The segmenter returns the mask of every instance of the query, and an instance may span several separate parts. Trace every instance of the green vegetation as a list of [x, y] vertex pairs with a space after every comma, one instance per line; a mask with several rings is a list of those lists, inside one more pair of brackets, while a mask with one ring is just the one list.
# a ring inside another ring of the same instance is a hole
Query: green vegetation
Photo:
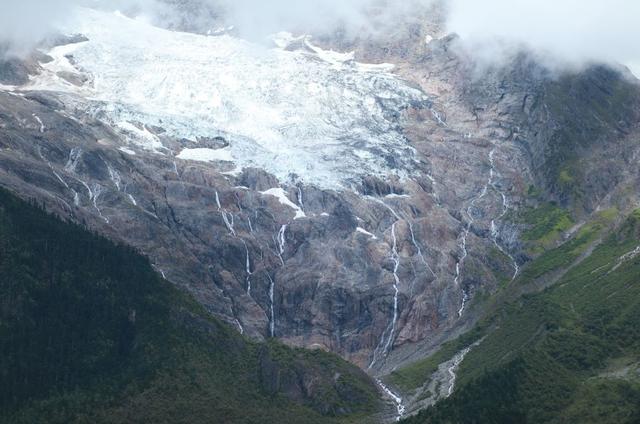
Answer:
[[379, 408], [377, 390], [369, 378], [355, 367], [328, 353], [288, 348], [274, 341], [260, 344], [246, 340], [226, 325], [212, 318], [192, 299], [156, 274], [146, 259], [133, 250], [89, 233], [81, 227], [62, 221], [0, 190], [0, 382], [0, 423], [279, 423], [283, 422], [334, 423], [362, 422]]
[[[405, 421], [411, 423], [634, 423], [640, 422], [640, 384], [637, 373], [625, 371], [628, 363], [637, 364], [640, 359], [640, 256], [626, 255], [640, 245], [640, 211], [635, 210], [618, 229], [612, 232], [583, 260], [567, 271], [556, 284], [542, 292], [513, 298], [508, 296], [481, 322], [476, 332], [485, 329], [486, 338], [467, 355], [458, 372], [457, 388], [453, 395], [415, 417]], [[607, 223], [611, 223], [618, 211], [605, 211], [593, 222], [584, 226], [572, 240], [540, 257], [527, 267], [520, 278], [504, 290], [514, 290], [549, 270], [568, 267], [584, 250], [590, 241], [597, 240]], [[399, 375], [416, 369], [415, 365], [399, 371]], [[438, 355], [447, 359], [453, 352], [449, 351]]]
[[403, 391], [411, 391], [421, 387], [436, 370], [440, 364], [452, 358], [456, 353], [477, 341], [481, 336], [484, 331], [477, 327], [476, 329], [456, 339], [446, 343], [435, 353], [427, 358], [416, 362], [393, 372], [384, 380]]
[[530, 186], [529, 191], [529, 195], [536, 205], [535, 207], [526, 207], [519, 210], [511, 212], [506, 218], [514, 223], [525, 227], [521, 239], [524, 245], [524, 249], [530, 256], [535, 257], [545, 252], [558, 246], [562, 241], [563, 236], [575, 225], [575, 221], [568, 210], [560, 207], [554, 202], [539, 202], [538, 194], [534, 186]]
[[584, 164], [579, 163], [581, 153], [604, 139], [614, 139], [623, 135], [625, 128], [632, 125], [633, 120], [628, 118], [633, 116], [637, 107], [638, 90], [616, 71], [602, 67], [593, 67], [587, 71], [576, 75], [567, 74], [547, 84], [543, 93], [535, 103], [534, 108], [541, 111], [544, 116], [553, 116], [553, 128], [544, 153], [542, 172], [547, 183], [547, 188], [559, 198], [563, 204], [580, 211], [584, 197], [585, 183]]
[[530, 226], [522, 235], [523, 240], [529, 242], [535, 242], [537, 245], [546, 249], [553, 247], [553, 244], [559, 240], [561, 236], [573, 226], [574, 222], [568, 211], [558, 207], [552, 203], [545, 203], [536, 208], [525, 209], [524, 213], [519, 217], [520, 221]]
[[617, 214], [617, 210], [608, 210], [602, 212], [592, 221], [582, 226], [572, 238], [555, 249], [547, 250], [534, 261], [524, 268], [517, 282], [527, 282], [541, 277], [547, 273], [555, 270], [570, 266], [577, 259], [586, 252], [589, 247], [600, 238], [603, 232], [609, 228]]

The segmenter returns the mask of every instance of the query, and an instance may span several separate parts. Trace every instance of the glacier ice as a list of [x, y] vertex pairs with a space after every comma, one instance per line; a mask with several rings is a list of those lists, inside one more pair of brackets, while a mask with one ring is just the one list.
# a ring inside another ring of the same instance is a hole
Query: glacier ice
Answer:
[[[291, 49], [287, 38], [281, 34], [275, 38], [275, 47], [268, 48], [229, 35], [207, 36], [166, 30], [120, 14], [78, 7], [61, 31], [71, 34], [83, 34], [89, 41], [55, 47], [48, 53], [54, 60], [44, 65], [44, 72], [32, 80], [29, 88], [61, 91], [76, 96], [96, 116], [129, 135], [133, 145], [161, 154], [169, 153], [150, 129], [160, 127], [171, 137], [195, 141], [202, 137], [223, 136], [230, 146], [218, 156], [209, 151], [183, 151], [179, 158], [212, 160], [223, 159], [233, 161], [237, 167], [259, 167], [276, 175], [282, 182], [298, 181], [324, 188], [342, 189], [357, 183], [363, 175], [396, 175], [404, 178], [415, 164], [414, 153], [401, 132], [401, 111], [411, 106], [428, 107], [429, 100], [421, 91], [408, 85], [391, 72], [392, 65], [369, 65], [356, 62], [352, 54], [332, 52], [313, 45], [308, 37], [304, 39], [305, 49]], [[84, 85], [61, 77], [70, 72], [83, 76]]]

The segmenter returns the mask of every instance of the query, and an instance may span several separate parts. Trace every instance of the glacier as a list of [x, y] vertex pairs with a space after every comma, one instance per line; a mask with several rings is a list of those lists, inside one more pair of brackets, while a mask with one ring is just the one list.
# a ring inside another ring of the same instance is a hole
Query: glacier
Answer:
[[[233, 162], [237, 169], [256, 167], [267, 170], [283, 182], [296, 182], [337, 190], [352, 188], [366, 175], [407, 177], [416, 164], [415, 153], [402, 134], [402, 111], [410, 107], [430, 107], [430, 101], [424, 93], [392, 74], [392, 65], [357, 63], [352, 54], [333, 52], [313, 45], [311, 38], [277, 34], [269, 47], [249, 42], [228, 34], [212, 36], [166, 30], [123, 14], [78, 7], [60, 30], [66, 34], [82, 34], [88, 41], [58, 46], [46, 52], [54, 60], [43, 65], [44, 71], [30, 81], [29, 90], [51, 90], [66, 93], [92, 114], [127, 136], [130, 144], [124, 148], [137, 148], [182, 159]], [[202, 137], [222, 137], [230, 144], [222, 153], [193, 149]], [[162, 144], [160, 135], [192, 142], [181, 151], [173, 151]], [[71, 81], [63, 76], [69, 73], [81, 77]], [[153, 128], [162, 128], [159, 135]]]

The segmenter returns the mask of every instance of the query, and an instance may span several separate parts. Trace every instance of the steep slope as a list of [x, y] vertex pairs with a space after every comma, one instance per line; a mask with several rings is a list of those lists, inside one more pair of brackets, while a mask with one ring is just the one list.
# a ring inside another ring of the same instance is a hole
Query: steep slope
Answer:
[[[412, 423], [458, 423], [487, 422], [555, 423], [568, 422], [601, 423], [635, 423], [640, 419], [640, 387], [638, 331], [640, 316], [640, 210], [636, 210], [620, 224], [616, 210], [601, 214], [599, 219], [581, 229], [576, 236], [559, 247], [549, 251], [525, 267], [521, 276], [502, 291], [489, 309], [489, 314], [474, 331], [449, 345], [434, 357], [392, 374], [391, 381], [406, 389], [419, 386], [430, 379], [439, 379], [438, 363], [446, 361], [459, 351], [464, 351], [462, 358], [449, 368], [451, 378], [444, 380], [445, 392], [440, 398], [447, 398], [405, 422]], [[541, 276], [549, 283], [556, 274], [557, 283], [540, 293], [535, 292]], [[423, 397], [427, 398], [433, 394], [423, 392]], [[534, 290], [532, 294], [520, 294]]]
[[594, 65], [581, 70], [560, 73], [547, 69], [536, 62], [534, 58], [522, 53], [505, 66], [486, 73], [483, 78], [467, 84], [467, 98], [482, 114], [493, 108], [499, 109], [504, 127], [511, 132], [510, 137], [524, 148], [528, 156], [534, 185], [545, 190], [548, 199], [570, 207], [580, 214], [615, 203], [628, 200], [628, 188], [637, 184], [637, 175], [633, 169], [640, 137], [640, 85], [628, 70], [601, 65]]
[[[637, 86], [620, 71], [599, 67], [562, 75], [551, 73], [526, 53], [501, 66], [480, 73], [453, 36], [442, 33], [441, 15], [417, 12], [412, 23], [398, 28], [386, 38], [347, 40], [335, 33], [312, 38], [278, 33], [267, 47], [240, 39], [234, 32], [172, 26], [192, 33], [165, 30], [129, 15], [81, 8], [62, 30], [68, 35], [40, 48], [47, 55], [5, 68], [23, 76], [0, 88], [0, 185], [45, 203], [47, 208], [139, 249], [167, 279], [191, 293], [205, 309], [255, 341], [275, 337], [289, 345], [319, 348], [337, 353], [377, 377], [423, 357], [474, 325], [492, 292], [519, 275], [522, 265], [563, 241], [594, 210], [637, 207], [640, 97]], [[527, 222], [548, 211], [552, 235], [546, 234], [546, 224], [531, 232]], [[191, 0], [180, 0], [181, 13], [197, 13]]]
[[[317, 48], [308, 37], [278, 37], [276, 47], [257, 46], [229, 35], [211, 37], [166, 31], [118, 14], [82, 10], [79, 29], [91, 39], [73, 36], [45, 49], [52, 56], [27, 84], [6, 88], [0, 95], [2, 185], [43, 200], [50, 208], [142, 250], [170, 280], [190, 291], [209, 311], [257, 340], [275, 336], [291, 345], [323, 347], [375, 372], [386, 365], [395, 350], [445, 333], [457, 325], [477, 287], [491, 290], [515, 265], [509, 257], [496, 253], [492, 261], [481, 260], [496, 250], [492, 239], [469, 228], [469, 206], [487, 183], [493, 158], [498, 166], [517, 153], [511, 149], [491, 155], [486, 138], [472, 139], [467, 152], [462, 131], [448, 131], [449, 144], [424, 139], [415, 147], [406, 136], [405, 126], [419, 115], [423, 127], [447, 127], [425, 93], [391, 72], [392, 67], [358, 63], [350, 55]], [[439, 169], [452, 150], [463, 151], [468, 178]], [[497, 218], [505, 206], [494, 189], [478, 207]], [[424, 153], [428, 145], [441, 150], [435, 162]], [[162, 40], [166, 50], [148, 45], [147, 38]], [[305, 71], [283, 78], [289, 66]]]
[[375, 385], [362, 371], [325, 352], [294, 350], [275, 342], [257, 344], [238, 335], [232, 328], [210, 317], [195, 301], [158, 276], [145, 259], [132, 249], [91, 234], [77, 225], [64, 222], [2, 190], [0, 194], [0, 374], [0, 421], [7, 423], [130, 422], [227, 422], [231, 423], [300, 422], [356, 422], [380, 410], [379, 395]]

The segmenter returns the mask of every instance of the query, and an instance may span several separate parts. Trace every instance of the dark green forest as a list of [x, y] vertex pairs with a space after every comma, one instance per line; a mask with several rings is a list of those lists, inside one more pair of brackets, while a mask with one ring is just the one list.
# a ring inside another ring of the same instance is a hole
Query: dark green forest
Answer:
[[287, 348], [276, 342], [257, 343], [246, 340], [231, 328], [210, 316], [189, 296], [158, 276], [145, 257], [128, 247], [116, 244], [75, 224], [63, 221], [0, 189], [0, 382], [0, 423], [264, 423], [299, 422], [312, 423], [361, 422], [379, 409], [379, 396], [372, 381], [357, 368], [328, 353]]

